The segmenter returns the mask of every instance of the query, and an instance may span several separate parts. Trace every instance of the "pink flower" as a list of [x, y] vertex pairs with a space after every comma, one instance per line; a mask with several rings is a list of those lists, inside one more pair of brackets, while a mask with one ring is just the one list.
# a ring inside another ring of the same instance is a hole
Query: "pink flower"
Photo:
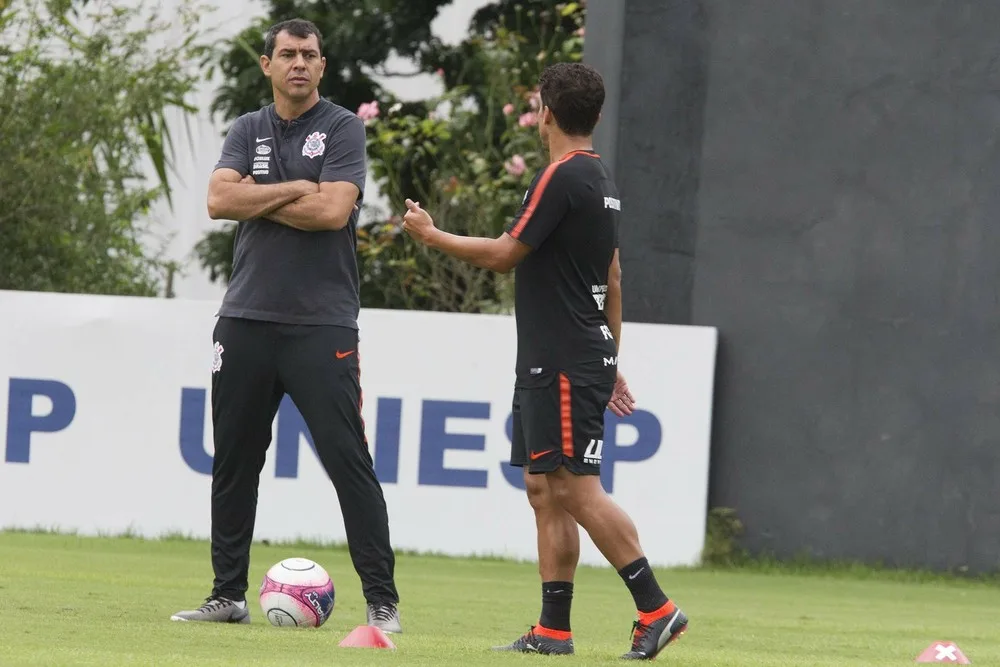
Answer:
[[438, 68], [436, 71], [436, 74], [441, 77], [443, 77], [445, 73], [443, 69], [442, 68]]
[[520, 154], [512, 156], [512, 158], [504, 163], [505, 170], [511, 175], [517, 177], [522, 175], [526, 169], [526, 164], [524, 159]]
[[376, 100], [368, 103], [364, 103], [360, 105], [357, 111], [357, 115], [366, 122], [374, 119], [378, 117], [380, 112], [378, 101]]
[[585, 36], [585, 27], [580, 27], [576, 32], [575, 30], [575, 35], [581, 38]]
[[505, 116], [509, 116], [514, 111], [514, 107], [513, 104], [509, 103], [505, 105], [504, 106], [502, 110]]
[[520, 116], [518, 122], [521, 127], [528, 127], [536, 125], [538, 121], [537, 114], [534, 112], [528, 112]]
[[527, 94], [528, 100], [532, 110], [538, 111], [541, 106], [540, 95], [537, 89]]

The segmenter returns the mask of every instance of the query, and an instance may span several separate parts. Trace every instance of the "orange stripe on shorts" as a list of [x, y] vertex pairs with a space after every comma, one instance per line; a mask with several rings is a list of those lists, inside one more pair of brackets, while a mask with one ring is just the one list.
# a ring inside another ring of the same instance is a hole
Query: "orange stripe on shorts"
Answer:
[[560, 406], [561, 428], [562, 448], [564, 456], [571, 457], [574, 455], [572, 423], [570, 384], [568, 377], [561, 372], [559, 376], [560, 390]]

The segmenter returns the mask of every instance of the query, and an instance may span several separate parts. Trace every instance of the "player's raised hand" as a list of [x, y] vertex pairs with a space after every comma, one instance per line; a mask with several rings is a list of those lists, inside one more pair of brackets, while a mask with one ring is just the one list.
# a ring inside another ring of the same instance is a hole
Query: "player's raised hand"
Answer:
[[434, 223], [429, 213], [420, 207], [419, 203], [407, 198], [405, 201], [408, 211], [404, 214], [402, 227], [414, 240], [426, 244], [430, 236], [435, 230]]
[[635, 406], [635, 400], [628, 387], [626, 380], [619, 370], [617, 376], [612, 395], [608, 404], [609, 409], [620, 417], [631, 415]]

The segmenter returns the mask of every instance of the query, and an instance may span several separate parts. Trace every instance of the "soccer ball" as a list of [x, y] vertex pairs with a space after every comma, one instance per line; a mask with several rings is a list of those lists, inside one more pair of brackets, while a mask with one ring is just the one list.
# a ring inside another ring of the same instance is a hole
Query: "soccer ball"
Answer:
[[260, 603], [262, 610], [271, 624], [278, 627], [319, 627], [329, 619], [334, 606], [334, 585], [328, 573], [316, 562], [303, 558], [288, 558], [272, 566], [265, 576], [260, 588]]

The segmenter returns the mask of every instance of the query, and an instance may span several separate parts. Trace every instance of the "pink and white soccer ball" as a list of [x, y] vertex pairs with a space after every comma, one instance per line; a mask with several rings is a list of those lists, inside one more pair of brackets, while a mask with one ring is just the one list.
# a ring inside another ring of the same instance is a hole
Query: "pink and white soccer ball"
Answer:
[[329, 619], [334, 606], [334, 585], [328, 573], [316, 562], [303, 558], [290, 558], [281, 561], [270, 568], [263, 580], [260, 590], [260, 602], [262, 610], [272, 625], [280, 627], [319, 627]]

